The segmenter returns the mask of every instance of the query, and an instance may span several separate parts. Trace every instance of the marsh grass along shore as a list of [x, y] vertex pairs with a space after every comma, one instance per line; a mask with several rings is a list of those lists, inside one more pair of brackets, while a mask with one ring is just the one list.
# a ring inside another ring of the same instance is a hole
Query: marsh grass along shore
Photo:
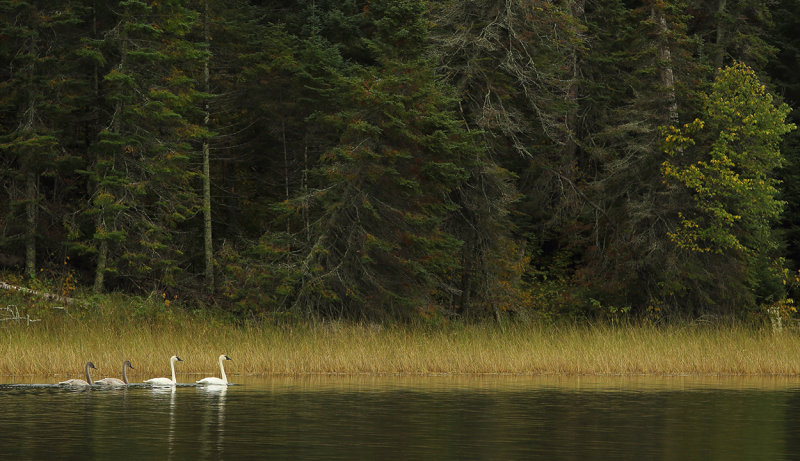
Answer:
[[341, 322], [298, 325], [263, 323], [242, 326], [188, 314], [154, 319], [98, 313], [90, 316], [49, 315], [38, 323], [4, 322], [0, 325], [0, 375], [78, 376], [89, 359], [99, 367], [96, 377], [118, 376], [123, 359], [131, 360], [136, 368], [128, 373], [132, 382], [169, 373], [168, 357], [176, 353], [184, 359], [177, 367], [180, 374], [218, 373], [216, 357], [223, 352], [234, 360], [225, 366], [230, 375], [297, 375], [327, 373], [360, 374], [592, 374], [615, 375], [800, 375], [800, 335], [791, 331], [775, 334], [764, 328], [746, 327], [616, 325], [590, 326], [465, 324], [410, 327], [355, 324]]

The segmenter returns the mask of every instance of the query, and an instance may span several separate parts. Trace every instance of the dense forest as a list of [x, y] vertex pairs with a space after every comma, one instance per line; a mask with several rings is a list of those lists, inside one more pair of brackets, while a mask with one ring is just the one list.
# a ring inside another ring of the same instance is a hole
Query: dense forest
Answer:
[[224, 0], [0, 0], [0, 266], [7, 281], [66, 293], [115, 291], [213, 306], [239, 316], [287, 315], [382, 320], [523, 317], [609, 318], [624, 316], [654, 319], [760, 316], [770, 307], [791, 316], [795, 291], [800, 289], [800, 139], [794, 130], [800, 104], [796, 0]]

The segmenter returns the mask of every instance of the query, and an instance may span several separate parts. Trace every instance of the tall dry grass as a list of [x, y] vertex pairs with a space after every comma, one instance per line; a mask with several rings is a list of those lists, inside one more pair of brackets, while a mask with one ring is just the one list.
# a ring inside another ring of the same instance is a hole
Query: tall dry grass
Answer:
[[705, 375], [800, 375], [800, 336], [793, 332], [775, 334], [763, 329], [732, 326], [725, 327], [583, 326], [516, 325], [503, 328], [493, 325], [450, 325], [439, 327], [385, 327], [334, 322], [316, 325], [262, 325], [239, 326], [212, 319], [185, 316], [167, 321], [139, 320], [124, 316], [83, 318], [52, 317], [33, 324], [10, 322], [0, 323], [0, 375], [81, 376], [85, 361], [92, 360], [99, 368], [95, 376], [119, 376], [122, 361], [129, 358], [136, 368], [128, 375], [135, 381], [169, 374], [168, 358], [175, 353], [185, 360], [177, 365], [179, 374], [217, 375], [217, 356], [224, 352], [234, 360], [225, 364], [229, 375], [297, 375], [323, 373], [366, 374], [506, 374]]

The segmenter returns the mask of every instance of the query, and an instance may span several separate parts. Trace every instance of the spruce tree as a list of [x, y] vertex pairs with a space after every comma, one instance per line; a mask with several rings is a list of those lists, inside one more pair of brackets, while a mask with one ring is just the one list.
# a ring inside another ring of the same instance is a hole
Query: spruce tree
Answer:
[[80, 22], [75, 5], [33, 1], [28, 2], [2, 1], [0, 5], [0, 35], [4, 36], [0, 44], [0, 58], [6, 64], [0, 72], [0, 123], [4, 128], [0, 136], [0, 154], [7, 169], [3, 172], [10, 209], [5, 210], [10, 222], [22, 223], [10, 227], [19, 231], [24, 246], [25, 273], [28, 278], [35, 278], [37, 270], [37, 247], [42, 233], [39, 210], [49, 205], [44, 202], [43, 178], [48, 178], [46, 183], [55, 187], [68, 172], [63, 166], [73, 164], [71, 155], [65, 152], [64, 132], [67, 115], [74, 110], [72, 89], [75, 85], [75, 73], [70, 64], [71, 47], [77, 44], [64, 39], [75, 38], [74, 26]]
[[709, 60], [714, 69], [730, 64], [735, 60], [742, 61], [759, 71], [775, 56], [776, 48], [769, 43], [767, 33], [772, 26], [774, 3], [757, 0], [705, 0], [689, 4], [687, 9], [693, 17], [689, 30], [703, 41], [703, 53]]
[[[451, 0], [432, 4], [434, 52], [438, 60], [439, 71], [458, 91], [460, 113], [470, 128], [480, 132], [493, 160], [519, 177], [515, 185], [520, 194], [513, 206], [513, 215], [517, 233], [526, 239], [527, 255], [533, 257], [529, 273], [565, 258], [561, 242], [574, 234], [576, 216], [586, 199], [581, 193], [583, 153], [579, 146], [585, 111], [580, 107], [585, 89], [581, 66], [587, 49], [583, 13], [585, 2], [552, 2]], [[553, 272], [547, 277], [551, 280], [561, 277]]]
[[[769, 42], [779, 52], [769, 63], [767, 69], [776, 95], [793, 108], [789, 116], [790, 121], [796, 124], [800, 121], [800, 83], [796, 77], [800, 71], [800, 45], [795, 38], [796, 19], [800, 14], [800, 5], [797, 1], [782, 0], [771, 10], [776, 24], [769, 36]], [[784, 252], [789, 267], [800, 267], [800, 176], [797, 168], [800, 163], [800, 133], [794, 131], [786, 136], [781, 150], [786, 158], [786, 163], [779, 173], [781, 181], [781, 198], [786, 204], [781, 227], [786, 247]]]
[[186, 38], [199, 16], [180, 1], [164, 1], [151, 4], [136, 0], [119, 2], [119, 16], [103, 42], [95, 45], [102, 47], [108, 67], [103, 77], [102, 91], [109, 111], [106, 125], [99, 134], [95, 145], [96, 161], [87, 172], [95, 185], [90, 206], [83, 215], [95, 223], [90, 238], [80, 241], [76, 248], [94, 253], [96, 257], [94, 289], [102, 292], [107, 272], [135, 279], [143, 278], [157, 285], [174, 285], [183, 258], [185, 242], [176, 239], [177, 231], [184, 222], [197, 211], [197, 195], [190, 182], [197, 173], [189, 164], [196, 141], [205, 134], [198, 124], [201, 94], [196, 87], [195, 77], [205, 55], [197, 44]]
[[[681, 1], [647, 1], [635, 3], [618, 1], [592, 4], [587, 10], [588, 36], [593, 45], [585, 58], [584, 75], [586, 94], [582, 104], [586, 119], [581, 143], [586, 153], [582, 191], [587, 199], [580, 214], [576, 232], [568, 238], [566, 245], [579, 249], [580, 259], [573, 280], [575, 286], [584, 287], [583, 297], [597, 300], [601, 305], [630, 306], [637, 315], [655, 309], [663, 315], [665, 309], [663, 284], [672, 272], [675, 260], [666, 232], [670, 226], [669, 217], [679, 201], [677, 196], [663, 185], [659, 167], [663, 154], [659, 127], [675, 123], [694, 109], [694, 82], [701, 81], [703, 69], [694, 58], [696, 44], [687, 36], [685, 6]], [[596, 310], [597, 304], [587, 304], [588, 309]]]
[[294, 308], [317, 315], [335, 315], [409, 318], [421, 314], [433, 314], [458, 292], [461, 241], [449, 224], [459, 209], [454, 193], [469, 178], [469, 164], [483, 155], [453, 110], [454, 102], [437, 81], [430, 62], [425, 59], [427, 25], [424, 3], [416, 0], [370, 2], [363, 16], [364, 46], [374, 64], [361, 67], [355, 75], [342, 77], [335, 86], [342, 97], [342, 109], [326, 118], [341, 135], [337, 144], [321, 158], [319, 187], [312, 194], [318, 208], [312, 210], [311, 241], [300, 266], [302, 280]]

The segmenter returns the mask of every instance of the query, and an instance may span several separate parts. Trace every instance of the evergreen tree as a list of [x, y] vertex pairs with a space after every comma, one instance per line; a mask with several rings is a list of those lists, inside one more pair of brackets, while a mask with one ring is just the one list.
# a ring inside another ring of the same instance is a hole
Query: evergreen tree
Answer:
[[[775, 22], [775, 26], [769, 38], [770, 44], [779, 51], [767, 67], [776, 95], [780, 97], [793, 108], [788, 118], [796, 125], [800, 120], [800, 83], [796, 77], [800, 71], [800, 45], [795, 38], [796, 18], [800, 16], [800, 3], [788, 0], [781, 0], [772, 11]], [[781, 227], [786, 246], [784, 253], [790, 267], [800, 267], [800, 178], [797, 167], [800, 162], [800, 133], [794, 131], [786, 136], [781, 150], [786, 158], [786, 163], [779, 173], [781, 181], [781, 197], [786, 204]]]
[[742, 61], [760, 71], [774, 55], [776, 50], [767, 39], [767, 32], [772, 25], [774, 2], [757, 0], [706, 0], [689, 5], [689, 10], [693, 16], [691, 31], [703, 40], [706, 54], [711, 60], [710, 64], [715, 68], [730, 64], [732, 60]]
[[5, 213], [10, 222], [25, 223], [10, 226], [21, 234], [25, 249], [25, 272], [28, 278], [36, 277], [37, 249], [42, 233], [39, 210], [48, 205], [43, 202], [44, 193], [43, 188], [60, 183], [65, 166], [73, 164], [73, 157], [65, 152], [63, 134], [65, 116], [73, 110], [70, 87], [75, 85], [75, 75], [69, 65], [70, 43], [64, 37], [74, 37], [73, 28], [80, 20], [75, 10], [68, 5], [45, 2], [21, 2], [1, 1], [0, 6], [0, 51], [4, 65], [0, 85], [0, 116], [4, 129], [0, 137], [0, 154], [6, 167], [4, 173], [10, 208]]
[[437, 81], [431, 67], [424, 58], [427, 27], [423, 2], [415, 0], [370, 2], [364, 13], [364, 44], [376, 65], [363, 67], [355, 76], [340, 78], [337, 88], [342, 95], [343, 109], [327, 118], [341, 134], [338, 144], [321, 158], [320, 186], [313, 194], [319, 208], [311, 224], [312, 240], [301, 265], [302, 284], [294, 307], [303, 311], [323, 315], [336, 315], [409, 318], [420, 313], [433, 313], [459, 290], [459, 252], [462, 242], [447, 226], [459, 207], [452, 195], [469, 177], [468, 165], [481, 159], [481, 153], [452, 110], [453, 102]]
[[[329, 127], [310, 118], [315, 111], [330, 113], [340, 106], [331, 101], [336, 98], [331, 89], [333, 78], [344, 65], [337, 48], [317, 35], [303, 38], [291, 35], [286, 30], [286, 11], [271, 11], [272, 4], [264, 8], [228, 5], [217, 13], [219, 24], [213, 31], [212, 82], [218, 95], [212, 102], [214, 130], [220, 133], [213, 147], [226, 153], [216, 167], [218, 189], [223, 191], [218, 200], [218, 227], [225, 236], [218, 258], [221, 269], [220, 290], [238, 312], [273, 310], [288, 303], [296, 273], [290, 269], [293, 256], [310, 240], [307, 194], [312, 182], [308, 172], [335, 140]], [[281, 24], [263, 23], [264, 17]]]
[[185, 243], [175, 239], [177, 229], [196, 212], [197, 195], [190, 182], [197, 172], [189, 166], [194, 142], [205, 134], [197, 122], [202, 94], [196, 88], [195, 77], [205, 53], [186, 37], [197, 19], [197, 13], [185, 7], [181, 1], [162, 1], [151, 5], [137, 0], [119, 2], [119, 18], [100, 45], [109, 66], [103, 78], [103, 94], [109, 110], [107, 125], [99, 134], [95, 145], [96, 160], [87, 173], [95, 186], [89, 207], [83, 214], [95, 223], [88, 239], [78, 240], [76, 250], [96, 254], [94, 290], [103, 291], [106, 273], [146, 279], [155, 285], [172, 285], [179, 270]]
[[[532, 264], [537, 268], [552, 266], [567, 253], [561, 243], [574, 234], [575, 217], [585, 200], [580, 191], [582, 158], [578, 147], [583, 113], [580, 108], [583, 56], [586, 50], [583, 20], [584, 1], [558, 3], [543, 1], [480, 2], [469, 0], [454, 0], [434, 4], [431, 9], [435, 25], [433, 38], [440, 71], [458, 91], [460, 111], [468, 126], [480, 132], [493, 160], [519, 177], [516, 183], [520, 196], [514, 205], [515, 231], [526, 238], [528, 256], [534, 256]], [[560, 277], [553, 270], [548, 277], [552, 279]]]
[[[582, 192], [586, 199], [573, 235], [566, 237], [580, 258], [572, 283], [583, 289], [582, 297], [573, 301], [595, 310], [598, 305], [629, 306], [639, 315], [655, 308], [664, 313], [663, 283], [674, 264], [673, 249], [666, 235], [674, 207], [679, 205], [679, 197], [663, 186], [659, 166], [663, 155], [659, 127], [673, 123], [695, 110], [695, 86], [702, 81], [703, 69], [694, 58], [696, 45], [687, 35], [684, 2], [620, 2], [592, 2], [586, 11], [589, 40], [594, 44], [585, 57], [584, 68], [586, 95], [582, 102], [582, 111], [586, 114], [581, 144], [586, 154]], [[598, 302], [587, 304], [587, 298]]]

